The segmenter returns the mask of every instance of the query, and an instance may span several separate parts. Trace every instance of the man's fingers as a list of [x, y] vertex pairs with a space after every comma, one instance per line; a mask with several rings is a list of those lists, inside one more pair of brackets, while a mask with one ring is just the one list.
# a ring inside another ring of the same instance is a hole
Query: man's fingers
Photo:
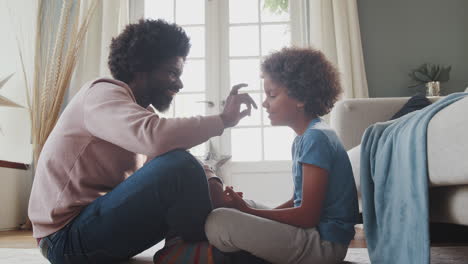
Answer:
[[238, 94], [238, 90], [242, 88], [243, 87], [249, 86], [247, 84], [243, 83], [239, 84], [237, 84], [233, 86], [231, 90], [230, 95], [236, 95]]
[[255, 109], [259, 109], [258, 108], [255, 102], [250, 96], [249, 94], [248, 96], [249, 98], [251, 103], [254, 107]]
[[248, 115], [249, 116], [250, 116], [252, 107], [251, 108], [251, 104], [245, 103], [247, 108], [247, 109], [244, 110], [240, 113], [241, 117], [242, 118]]
[[258, 108], [255, 102], [249, 94], [245, 93], [237, 95], [239, 96], [240, 103], [244, 103], [249, 107], [253, 105], [255, 109], [259, 109]]
[[243, 110], [240, 114], [241, 115], [240, 117], [242, 118], [246, 116], [251, 114], [251, 111], [252, 105], [256, 108], [255, 102], [253, 100], [248, 94], [241, 94], [237, 96], [237, 102], [239, 105], [244, 104], [246, 105], [247, 109]]
[[240, 119], [244, 118], [245, 117], [250, 115], [250, 109], [246, 109], [242, 111], [241, 111], [240, 115]]

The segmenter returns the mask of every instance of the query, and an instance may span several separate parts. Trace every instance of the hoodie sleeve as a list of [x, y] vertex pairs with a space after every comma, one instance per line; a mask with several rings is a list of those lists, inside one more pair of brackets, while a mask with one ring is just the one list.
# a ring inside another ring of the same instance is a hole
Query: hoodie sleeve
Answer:
[[128, 87], [124, 87], [108, 82], [100, 82], [90, 87], [85, 97], [84, 104], [84, 124], [89, 133], [96, 137], [109, 142], [132, 152], [142, 154], [152, 158], [160, 155], [175, 149], [187, 149], [202, 143], [212, 137], [221, 135], [224, 129], [223, 123], [220, 117], [216, 115], [204, 117], [200, 116], [188, 118], [160, 118], [157, 114], [146, 109], [138, 105]]

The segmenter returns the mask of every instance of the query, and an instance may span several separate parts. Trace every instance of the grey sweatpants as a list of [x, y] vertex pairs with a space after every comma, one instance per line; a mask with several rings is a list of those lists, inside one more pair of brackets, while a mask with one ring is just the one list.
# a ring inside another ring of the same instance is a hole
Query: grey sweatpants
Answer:
[[[347, 246], [340, 244], [322, 240], [316, 228], [304, 229], [248, 214], [235, 209], [225, 208], [219, 208], [210, 213], [205, 224], [205, 231], [208, 238], [209, 242], [222, 251], [227, 252], [232, 252], [240, 250], [245, 250], [256, 256], [266, 260], [272, 263], [288, 264], [315, 263], [325, 264], [330, 263], [341, 263], [345, 257], [347, 252]], [[249, 205], [253, 207], [264, 209], [264, 207], [248, 201]]]

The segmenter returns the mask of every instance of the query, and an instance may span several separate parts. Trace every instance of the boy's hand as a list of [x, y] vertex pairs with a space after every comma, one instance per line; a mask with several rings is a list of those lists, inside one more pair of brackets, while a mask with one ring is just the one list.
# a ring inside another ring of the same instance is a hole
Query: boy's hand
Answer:
[[224, 197], [225, 205], [228, 207], [237, 209], [241, 211], [246, 212], [249, 208], [247, 204], [243, 199], [243, 193], [241, 192], [236, 192], [234, 191], [232, 186], [226, 186], [225, 190], [224, 191]]

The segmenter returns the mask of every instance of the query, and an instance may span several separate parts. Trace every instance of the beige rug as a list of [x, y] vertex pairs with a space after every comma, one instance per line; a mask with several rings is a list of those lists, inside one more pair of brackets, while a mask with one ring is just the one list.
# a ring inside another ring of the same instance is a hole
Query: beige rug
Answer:
[[[42, 257], [37, 249], [16, 249], [0, 248], [0, 264], [48, 264], [49, 262]], [[433, 247], [431, 250], [431, 264], [468, 264], [468, 247]], [[354, 264], [368, 264], [370, 263], [367, 251], [365, 248], [353, 248], [348, 250], [345, 263]], [[152, 264], [152, 258], [154, 254], [161, 246], [157, 244], [154, 248], [150, 248], [124, 264]]]
[[[462, 247], [431, 247], [431, 264], [468, 264], [468, 247], [464, 246]], [[353, 248], [349, 249], [344, 263], [355, 264], [370, 264], [368, 253], [366, 248]]]

